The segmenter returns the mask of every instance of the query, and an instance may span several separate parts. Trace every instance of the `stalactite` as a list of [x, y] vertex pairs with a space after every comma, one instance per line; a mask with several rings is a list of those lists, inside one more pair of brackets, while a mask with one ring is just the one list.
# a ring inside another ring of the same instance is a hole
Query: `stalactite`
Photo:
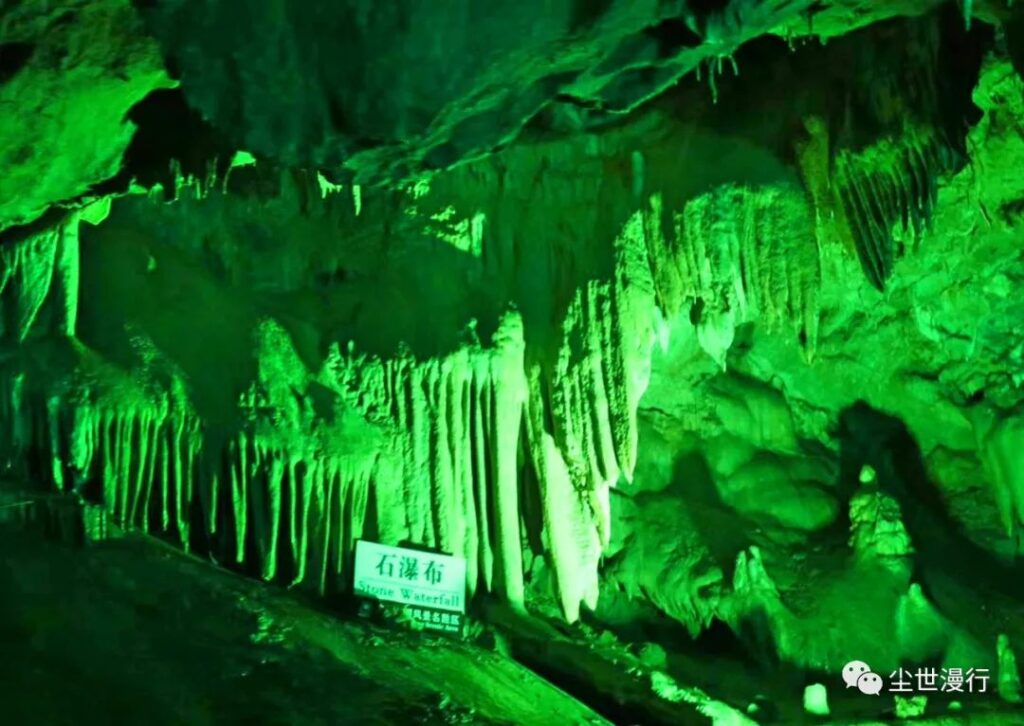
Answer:
[[489, 448], [485, 430], [490, 400], [487, 394], [487, 373], [479, 364], [475, 367], [471, 386], [472, 412], [472, 432], [469, 440], [473, 455], [473, 475], [477, 500], [477, 510], [480, 547], [481, 568], [483, 572], [485, 586], [489, 592], [494, 587], [494, 552], [491, 544], [492, 540], [489, 512], [491, 505], [491, 475], [487, 464], [489, 457]]
[[873, 285], [882, 291], [900, 252], [894, 240], [893, 229], [898, 226], [918, 240], [929, 223], [937, 196], [937, 180], [939, 176], [956, 170], [958, 155], [943, 139], [938, 132], [922, 128], [910, 128], [899, 138], [883, 140], [858, 152], [840, 151], [835, 158], [833, 190], [846, 224], [852, 233], [861, 264]]
[[1018, 410], [1007, 414], [997, 416], [993, 413], [981, 412], [975, 414], [975, 428], [979, 453], [990, 482], [992, 493], [1005, 533], [1018, 553], [1024, 554], [1024, 468], [1021, 461], [1020, 453], [1024, 444], [1024, 418]]
[[550, 433], [545, 430], [544, 417], [545, 405], [541, 371], [534, 366], [529, 379], [529, 392], [526, 418], [530, 452], [538, 477], [551, 557], [557, 580], [558, 590], [564, 614], [570, 622], [577, 620], [581, 601], [593, 609], [596, 605], [598, 587], [597, 566], [601, 550], [600, 536], [594, 524], [592, 511], [573, 483], [561, 451]]
[[409, 391], [409, 410], [411, 438], [410, 443], [411, 457], [407, 461], [408, 468], [404, 474], [406, 483], [407, 507], [410, 515], [413, 519], [412, 539], [428, 546], [435, 546], [434, 512], [431, 502], [431, 487], [423, 485], [430, 482], [430, 433], [433, 423], [424, 387], [429, 385], [429, 365], [423, 366], [412, 365], [407, 383]]
[[310, 489], [310, 498], [306, 516], [306, 526], [310, 533], [307, 545], [307, 556], [308, 566], [316, 577], [316, 586], [319, 593], [326, 593], [328, 586], [328, 572], [331, 536], [331, 525], [330, 510], [335, 470], [328, 462], [319, 462], [316, 471], [316, 476]]
[[[358, 404], [368, 418], [388, 427], [398, 437], [394, 449], [399, 463], [390, 474], [379, 470], [374, 483], [381, 537], [386, 541], [412, 540], [428, 543], [432, 535], [440, 549], [466, 555], [469, 591], [480, 582], [485, 589], [503, 594], [513, 604], [522, 605], [524, 598], [521, 557], [519, 455], [522, 430], [520, 422], [528, 393], [522, 323], [518, 315], [510, 312], [503, 320], [490, 347], [466, 346], [440, 359], [417, 362], [407, 355], [384, 362], [336, 349], [328, 357], [321, 381], [340, 392], [359, 392]], [[564, 324], [562, 365], [552, 372], [548, 388], [564, 391], [555, 410], [546, 398], [535, 404], [547, 410], [539, 420], [559, 420], [559, 443], [553, 432], [536, 430], [554, 449], [536, 465], [569, 483], [566, 491], [552, 490], [548, 503], [570, 501], [576, 514], [570, 523], [552, 507], [545, 524], [554, 540], [582, 542], [578, 555], [568, 555], [566, 573], [585, 568], [574, 576], [582, 585], [565, 584], [565, 612], [575, 619], [580, 602], [596, 603], [596, 566], [602, 545], [610, 536], [609, 488], [621, 472], [619, 456], [630, 466], [635, 452], [635, 408], [647, 374], [628, 369], [644, 351], [616, 351], [617, 342], [652, 327], [653, 292], [649, 272], [647, 283], [632, 284], [594, 283], [579, 295]], [[574, 478], [568, 474], [569, 450], [575, 452]], [[629, 244], [645, 244], [639, 236]]]
[[770, 330], [785, 326], [798, 331], [805, 347], [813, 352], [816, 341], [819, 314], [818, 307], [821, 273], [814, 221], [809, 217], [804, 199], [796, 190], [783, 187], [744, 187], [724, 186], [690, 201], [676, 219], [676, 234], [685, 252], [679, 256], [684, 269], [682, 293], [694, 311], [699, 339], [707, 352], [722, 366], [736, 326], [755, 319]]
[[450, 358], [429, 361], [425, 366], [425, 379], [428, 409], [425, 415], [429, 418], [429, 487], [430, 511], [435, 546], [444, 551], [455, 552], [453, 532], [455, 520], [462, 516], [461, 510], [456, 510], [451, 456], [448, 439], [448, 410], [451, 398], [447, 395], [447, 379], [450, 374]]
[[[26, 340], [33, 331], [46, 308], [50, 310], [41, 333], [73, 335], [75, 329], [78, 300], [78, 216], [72, 214], [65, 222], [0, 247], [0, 340], [6, 338], [15, 345]], [[13, 322], [13, 330], [4, 330], [5, 322]]]
[[520, 537], [517, 456], [522, 413], [526, 395], [524, 364], [524, 341], [521, 317], [516, 314], [508, 314], [503, 319], [495, 337], [495, 353], [491, 361], [490, 390], [493, 401], [487, 426], [488, 439], [494, 446], [491, 458], [495, 494], [496, 532], [503, 576], [503, 593], [513, 605], [524, 606], [524, 595], [521, 541]]
[[10, 254], [4, 254], [5, 264], [11, 271], [11, 288], [16, 295], [14, 302], [15, 312], [13, 316], [18, 343], [25, 340], [50, 291], [53, 278], [53, 269], [57, 248], [51, 232], [28, 240], [16, 246]]
[[[514, 309], [503, 314], [492, 340], [483, 345], [468, 331], [465, 344], [445, 355], [419, 361], [406, 350], [387, 360], [335, 346], [319, 372], [309, 372], [283, 327], [263, 320], [254, 329], [257, 376], [238, 400], [239, 424], [234, 433], [210, 432], [189, 404], [190, 390], [171, 365], [149, 380], [148, 370], [133, 378], [116, 369], [42, 396], [19, 372], [0, 385], [4, 451], [39, 452], [56, 487], [68, 490], [96, 477], [99, 496], [117, 525], [173, 536], [186, 551], [200, 542], [269, 580], [312, 586], [322, 592], [344, 584], [355, 541], [369, 528], [379, 540], [395, 544], [409, 541], [466, 557], [468, 592], [482, 588], [524, 608], [522, 481], [523, 451], [534, 464], [542, 498], [543, 526], [566, 616], [577, 619], [581, 604], [596, 607], [598, 562], [611, 537], [609, 491], [620, 475], [631, 476], [636, 460], [636, 411], [648, 378], [657, 302], [651, 251], [659, 246], [648, 212], [640, 211], [630, 221], [615, 244], [615, 278], [589, 281], [578, 289], [562, 319], [551, 365], [528, 364], [523, 320]], [[54, 271], [73, 258], [58, 247], [69, 235], [32, 248], [53, 278], [48, 288], [42, 277], [30, 301], [10, 299], [10, 285], [0, 292], [0, 301], [22, 311], [17, 335], [42, 317], [40, 307], [58, 287], [72, 289], [70, 272], [58, 284]], [[313, 382], [337, 395], [336, 422], [317, 416], [307, 391]], [[25, 258], [4, 258], [0, 280], [24, 274]], [[146, 360], [161, 360], [154, 349]]]
[[248, 522], [246, 503], [248, 499], [248, 441], [244, 432], [240, 432], [237, 440], [232, 440], [229, 445], [227, 465], [230, 473], [230, 479], [235, 551], [235, 562], [239, 564], [243, 563], [245, 558], [245, 542]]
[[649, 259], [646, 254], [645, 231], [642, 212], [637, 212], [628, 221], [616, 241], [616, 262], [612, 288], [612, 320], [610, 324], [614, 349], [621, 351], [621, 359], [611, 359], [623, 368], [618, 376], [625, 382], [625, 408], [618, 423], [622, 428], [622, 454], [619, 458], [620, 467], [625, 478], [631, 482], [636, 463], [638, 444], [637, 413], [640, 401], [649, 384], [652, 352], [655, 340], [654, 326], [656, 303], [653, 277]]
[[462, 553], [467, 562], [467, 578], [470, 596], [475, 590], [479, 575], [479, 547], [478, 511], [480, 506], [474, 488], [474, 447], [470, 445], [472, 433], [472, 370], [468, 351], [464, 349], [454, 355], [448, 394], [450, 398], [448, 433], [448, 445], [452, 458], [452, 473], [456, 498], [456, 511], [462, 515], [456, 517], [453, 551]]
[[190, 550], [191, 516], [194, 468], [196, 456], [200, 443], [197, 430], [183, 421], [184, 441], [181, 478], [178, 484], [178, 530], [181, 545], [186, 551]]
[[[388, 523], [389, 541], [433, 537], [438, 547], [467, 557], [470, 592], [480, 583], [521, 607], [524, 603], [519, 467], [522, 425], [528, 390], [522, 321], [514, 311], [504, 317], [491, 347], [467, 346], [444, 358], [422, 362], [333, 357], [333, 381], [365, 415], [407, 442], [348, 456], [330, 453], [315, 431], [308, 451], [293, 448], [299, 440], [280, 435], [280, 422], [288, 417], [275, 415], [269, 429], [258, 418], [215, 451], [205, 451], [201, 422], [178, 400], [121, 392], [108, 401], [87, 396], [49, 399], [35, 417], [31, 400], [23, 401], [17, 377], [3, 387], [4, 419], [32, 432], [22, 444], [52, 453], [54, 482], [67, 488], [93, 474], [101, 480], [102, 498], [118, 525], [173, 534], [185, 550], [191, 546], [190, 522], [201, 521], [209, 541], [223, 537], [237, 563], [244, 563], [250, 541], [259, 559], [253, 564], [264, 579], [276, 579], [285, 572], [292, 584], [308, 582], [322, 592], [345, 573], [345, 563], [364, 529], [369, 497], [400, 493], [393, 507], [377, 506], [378, 530]], [[570, 480], [563, 452], [549, 432], [538, 429], [550, 415], [535, 410], [550, 405], [540, 397], [533, 404], [534, 423], [527, 425], [543, 443], [537, 466], [553, 480], [545, 485], [548, 535], [557, 545], [560, 588], [568, 617], [577, 618], [579, 603], [596, 606], [597, 561], [609, 534], [607, 497], [620, 466], [615, 452], [632, 424], [618, 420], [604, 390], [618, 384], [620, 401], [631, 400], [624, 369], [614, 380], [603, 360], [613, 344], [613, 330], [629, 316], [628, 290], [594, 285], [580, 297], [580, 361], [565, 383], [573, 392], [568, 417], [577, 450], [588, 463], [577, 486]], [[263, 410], [273, 400], [256, 390], [242, 397], [247, 410]]]

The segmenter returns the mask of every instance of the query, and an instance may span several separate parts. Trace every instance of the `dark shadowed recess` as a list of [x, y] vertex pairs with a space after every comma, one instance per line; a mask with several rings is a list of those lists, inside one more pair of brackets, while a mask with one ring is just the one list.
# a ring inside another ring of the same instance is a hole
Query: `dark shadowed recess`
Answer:
[[147, 188], [160, 184], [167, 198], [174, 198], [177, 172], [185, 177], [211, 181], [222, 178], [229, 167], [233, 152], [225, 138], [204, 120], [198, 112], [189, 107], [180, 89], [159, 89], [149, 94], [129, 111], [126, 118], [138, 127], [124, 155], [120, 172], [113, 178], [97, 186], [93, 191], [104, 194], [124, 192], [133, 181]]
[[983, 620], [966, 614], [953, 620], [976, 634], [982, 642], [994, 642], [999, 632], [1009, 632], [1014, 640], [1024, 636], [1024, 622], [1019, 618], [999, 619], [999, 604], [1015, 603], [1010, 611], [1019, 610], [1019, 603], [1024, 597], [1024, 562], [1006, 563], [968, 537], [962, 525], [951, 516], [938, 487], [930, 478], [919, 446], [903, 421], [860, 401], [842, 412], [840, 418], [840, 490], [846, 503], [859, 486], [858, 475], [864, 464], [876, 470], [879, 488], [899, 502], [902, 518], [914, 547], [915, 578], [944, 613], [959, 613], [964, 606], [980, 597], [992, 605], [989, 617]]
[[32, 43], [21, 42], [11, 42], [7, 43], [0, 43], [0, 84], [5, 83], [20, 71], [27, 63], [31, 57], [35, 47]]
[[1006, 48], [1014, 68], [1020, 76], [1024, 79], [1024, 5], [1020, 10], [1010, 19], [1004, 25]]

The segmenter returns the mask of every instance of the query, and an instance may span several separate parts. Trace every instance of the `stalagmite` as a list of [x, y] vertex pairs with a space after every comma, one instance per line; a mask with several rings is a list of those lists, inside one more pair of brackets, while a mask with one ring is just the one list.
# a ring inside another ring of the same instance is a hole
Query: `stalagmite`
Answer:
[[281, 529], [282, 501], [285, 479], [287, 475], [287, 463], [280, 452], [269, 452], [264, 455], [264, 460], [269, 459], [270, 464], [266, 474], [266, 489], [264, 493], [267, 516], [265, 523], [265, 530], [262, 538], [265, 542], [262, 565], [262, 571], [264, 579], [271, 580], [276, 575], [278, 564], [278, 543]]
[[851, 546], [858, 561], [878, 564], [901, 576], [908, 576], [911, 570], [910, 558], [913, 553], [913, 545], [903, 523], [899, 504], [894, 498], [874, 487], [865, 487], [850, 499]]
[[997, 658], [997, 692], [1004, 701], [1014, 704], [1024, 703], [1024, 694], [1022, 690], [1021, 678], [1018, 670], [1016, 657], [1006, 634], [998, 634], [996, 652]]
[[[293, 579], [293, 584], [301, 583], [305, 579], [310, 549], [310, 515], [314, 498], [323, 488], [323, 482], [321, 476], [322, 461], [315, 458], [305, 469], [300, 481], [301, 503], [298, 526], [300, 533], [298, 552], [296, 554], [297, 571]], [[319, 533], [313, 530], [313, 536]]]
[[451, 401], [447, 386], [451, 371], [450, 359], [446, 358], [440, 363], [433, 363], [430, 368], [430, 375], [429, 395], [435, 423], [431, 428], [431, 448], [432, 460], [431, 469], [432, 489], [434, 493], [433, 504], [438, 546], [445, 551], [456, 551], [453, 533], [455, 522], [463, 515], [456, 507], [450, 444], [449, 439], [449, 415], [448, 411]]
[[621, 349], [622, 379], [625, 383], [625, 400], [623, 440], [619, 462], [623, 475], [631, 481], [636, 463], [638, 440], [636, 417], [641, 397], [646, 390], [650, 379], [651, 356], [654, 344], [654, 312], [655, 308], [654, 283], [644, 240], [645, 232], [642, 213], [638, 212], [627, 222], [616, 243], [616, 266], [613, 287], [613, 339], [617, 348]]
[[141, 451], [134, 494], [129, 514], [129, 520], [144, 530], [148, 530], [149, 492], [152, 486], [157, 444], [156, 430], [161, 422], [154, 416], [144, 414], [141, 419], [140, 438]]
[[800, 616], [791, 611], [783, 599], [778, 587], [765, 568], [760, 549], [754, 545], [737, 555], [733, 578], [733, 594], [719, 605], [719, 616], [734, 629], [749, 628], [757, 631], [757, 637], [773, 642], [775, 651], [788, 661], [824, 670], [829, 657], [821, 641], [813, 641], [806, 639], [797, 624]]

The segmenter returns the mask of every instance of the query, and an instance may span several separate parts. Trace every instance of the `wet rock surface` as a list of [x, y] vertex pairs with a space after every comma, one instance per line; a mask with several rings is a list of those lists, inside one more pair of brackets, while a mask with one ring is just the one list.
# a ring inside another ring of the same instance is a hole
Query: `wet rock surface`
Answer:
[[[1024, 308], [1021, 304], [1024, 114], [1019, 6], [1006, 2], [571, 2], [421, 5], [360, 2], [103, 2], [7, 2], [0, 10], [0, 520], [65, 542], [4, 543], [5, 632], [23, 658], [8, 663], [18, 720], [61, 722], [93, 692], [99, 720], [322, 722], [543, 722], [552, 710], [628, 723], [799, 723], [811, 716], [849, 723], [906, 718], [1014, 721], [1020, 712], [1024, 534]], [[353, 549], [360, 538], [432, 548], [464, 557], [477, 637], [489, 649], [339, 621], [351, 599]], [[903, 668], [989, 668], [991, 694], [865, 694], [841, 681], [850, 660], [867, 662], [889, 681]], [[219, 571], [154, 545], [157, 540], [217, 564]]]

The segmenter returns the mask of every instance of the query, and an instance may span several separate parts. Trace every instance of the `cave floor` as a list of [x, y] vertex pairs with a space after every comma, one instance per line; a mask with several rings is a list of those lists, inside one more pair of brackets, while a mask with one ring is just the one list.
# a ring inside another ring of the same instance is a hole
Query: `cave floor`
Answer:
[[599, 724], [608, 722], [519, 664], [497, 653], [465, 643], [414, 632], [387, 630], [362, 621], [350, 622], [317, 610], [284, 591], [226, 572], [142, 536], [127, 536], [77, 548], [20, 531], [0, 530], [0, 699], [4, 724], [407, 724], [480, 723], [547, 724], [555, 713], [560, 724]]
[[[130, 534], [81, 547], [45, 538], [37, 531], [0, 525], [0, 694], [3, 724], [471, 724], [740, 723], [701, 716], [693, 705], [658, 698], [626, 647], [615, 639], [538, 621], [530, 624], [496, 607], [488, 608], [488, 618], [502, 635], [493, 650], [458, 640], [342, 618], [306, 597], [220, 569], [150, 537]], [[710, 653], [692, 653], [691, 668], [669, 668], [688, 680], [701, 670], [716, 694], [740, 705], [748, 695], [750, 674], [729, 666]], [[919, 724], [1012, 724], [1019, 715], [986, 711], [912, 721]], [[782, 698], [775, 717], [761, 723], [821, 723]], [[878, 721], [835, 714], [835, 723], [870, 724]]]

